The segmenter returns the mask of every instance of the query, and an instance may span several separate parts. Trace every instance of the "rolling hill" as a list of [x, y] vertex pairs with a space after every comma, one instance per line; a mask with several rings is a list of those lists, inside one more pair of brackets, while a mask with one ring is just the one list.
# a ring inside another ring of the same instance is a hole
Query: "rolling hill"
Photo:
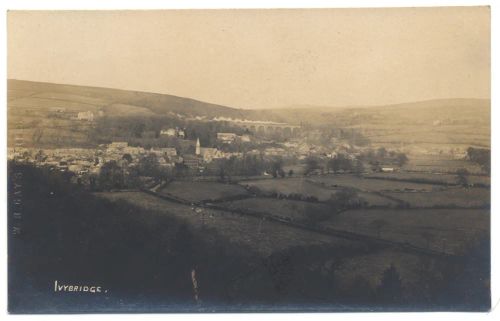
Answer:
[[399, 148], [406, 147], [432, 149], [469, 146], [490, 147], [490, 100], [480, 99], [442, 99], [383, 106], [341, 107], [309, 106], [293, 106], [289, 108], [248, 110], [213, 104], [186, 98], [163, 94], [94, 87], [35, 82], [10, 79], [8, 83], [8, 103], [9, 147], [13, 144], [16, 137], [21, 137], [25, 144], [32, 146], [41, 145], [42, 141], [54, 146], [84, 146], [93, 144], [88, 131], [93, 127], [92, 122], [77, 120], [78, 113], [88, 111], [98, 115], [117, 118], [130, 117], [148, 117], [195, 118], [209, 120], [215, 117], [256, 120], [267, 120], [297, 124], [304, 124], [326, 128], [330, 127], [357, 128], [376, 145]]

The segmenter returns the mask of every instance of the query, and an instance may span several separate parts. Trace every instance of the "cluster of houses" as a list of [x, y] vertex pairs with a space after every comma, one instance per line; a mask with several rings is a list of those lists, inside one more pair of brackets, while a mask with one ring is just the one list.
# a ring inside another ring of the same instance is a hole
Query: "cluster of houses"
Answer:
[[[150, 155], [155, 155], [160, 167], [173, 167], [177, 164], [183, 164], [188, 168], [194, 170], [202, 170], [207, 165], [218, 159], [227, 159], [233, 157], [242, 157], [242, 153], [238, 152], [225, 152], [216, 148], [210, 147], [202, 147], [199, 138], [194, 141], [185, 141], [195, 148], [189, 149], [185, 152], [179, 153], [177, 149], [173, 147], [153, 147], [149, 149], [138, 146], [131, 146], [126, 142], [115, 142], [105, 145], [101, 145], [97, 148], [64, 148], [48, 149], [26, 148], [22, 147], [18, 148], [9, 148], [8, 153], [9, 160], [13, 160], [30, 163], [39, 166], [48, 166], [63, 171], [69, 171], [78, 175], [82, 175], [90, 173], [99, 174], [101, 167], [106, 163], [110, 161], [115, 161], [119, 165], [123, 167], [133, 167], [138, 165], [141, 158]], [[180, 137], [184, 136], [184, 130], [180, 129], [172, 129], [168, 134], [173, 133], [176, 137]]]
[[[221, 149], [214, 147], [202, 147], [199, 138], [192, 140], [186, 138], [186, 128], [175, 127], [162, 129], [159, 135], [177, 138], [175, 147], [158, 147], [146, 148], [139, 146], [131, 146], [126, 142], [120, 141], [98, 146], [97, 148], [61, 148], [55, 149], [13, 148], [9, 149], [8, 157], [23, 162], [33, 163], [37, 166], [46, 166], [63, 171], [69, 171], [81, 176], [88, 174], [99, 174], [102, 166], [108, 162], [113, 161], [123, 168], [131, 168], [139, 165], [142, 158], [151, 155], [155, 155], [159, 166], [165, 168], [171, 168], [182, 165], [192, 170], [201, 172], [216, 165], [217, 161], [233, 157], [240, 158], [246, 155], [252, 155], [266, 157], [279, 157], [302, 160], [310, 156], [314, 156], [325, 159], [332, 158], [341, 153], [354, 159], [359, 156], [361, 150], [357, 147], [338, 141], [332, 142], [327, 147], [308, 142], [307, 138], [295, 137], [281, 143], [262, 140], [255, 142], [249, 134], [240, 135], [229, 132], [217, 132], [217, 140], [220, 144], [234, 147]], [[251, 142], [258, 144], [251, 150], [246, 150], [244, 154], [236, 144]], [[78, 119], [91, 121], [95, 115], [90, 112], [78, 113]], [[384, 168], [383, 171], [391, 171], [391, 168]]]
[[103, 116], [105, 113], [101, 110], [95, 112], [91, 111], [80, 111], [76, 112], [72, 110], [68, 110], [63, 107], [50, 107], [49, 110], [48, 116], [54, 118], [62, 118], [69, 119], [86, 122], [92, 122], [98, 118]]

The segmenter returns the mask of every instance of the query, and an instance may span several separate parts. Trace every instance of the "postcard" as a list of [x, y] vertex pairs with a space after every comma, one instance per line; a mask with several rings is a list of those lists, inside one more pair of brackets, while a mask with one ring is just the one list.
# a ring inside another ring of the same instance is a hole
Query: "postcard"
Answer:
[[491, 170], [490, 81], [490, 10], [489, 6], [412, 8], [171, 10], [15, 11], [7, 12], [8, 120], [8, 311], [14, 314], [65, 313], [292, 312], [443, 311], [490, 311], [490, 174]]

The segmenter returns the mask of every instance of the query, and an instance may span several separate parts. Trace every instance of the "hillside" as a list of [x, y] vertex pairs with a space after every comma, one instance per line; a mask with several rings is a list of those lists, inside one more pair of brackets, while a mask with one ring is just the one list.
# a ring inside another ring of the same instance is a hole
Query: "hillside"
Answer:
[[489, 148], [491, 135], [490, 116], [490, 100], [482, 99], [440, 99], [383, 106], [341, 107], [307, 106], [294, 106], [289, 109], [275, 109], [266, 111], [269, 116], [279, 117], [286, 122], [295, 119], [300, 119], [304, 122], [318, 126], [328, 127], [333, 126], [345, 128], [355, 128], [361, 131], [376, 146], [382, 146], [395, 148], [417, 153], [429, 151], [438, 152], [453, 149], [463, 149], [472, 146]]
[[79, 113], [89, 111], [98, 117], [117, 118], [155, 118], [159, 121], [158, 117], [171, 118], [173, 123], [177, 119], [195, 118], [209, 120], [215, 117], [239, 119], [266, 120], [323, 127], [357, 128], [376, 146], [382, 146], [414, 150], [439, 150], [471, 146], [490, 147], [490, 100], [472, 99], [443, 99], [384, 106], [341, 107], [309, 106], [293, 106], [289, 108], [254, 110], [238, 109], [171, 95], [103, 88], [45, 83], [16, 80], [8, 80], [9, 147], [13, 145], [15, 137], [30, 146], [89, 146], [95, 144], [90, 134], [95, 122], [76, 119]]
[[199, 117], [206, 119], [211, 119], [217, 116], [223, 116], [231, 118], [239, 118], [256, 119], [253, 112], [203, 102], [191, 99], [162, 94], [140, 92], [115, 89], [68, 85], [15, 80], [10, 79], [8, 83], [8, 119], [9, 129], [8, 138], [9, 146], [13, 146], [16, 139], [26, 146], [55, 147], [64, 147], [93, 146], [95, 142], [91, 133], [95, 125], [94, 121], [77, 120], [79, 112], [91, 112], [95, 117], [120, 118], [127, 118], [140, 117], [153, 118], [158, 116], [169, 117], [173, 119]]
[[[51, 107], [59, 105], [67, 106], [67, 103], [78, 108], [86, 106], [90, 109], [95, 109], [104, 108], [110, 105], [117, 104], [122, 104], [147, 109], [152, 112], [158, 114], [165, 114], [169, 112], [182, 114], [188, 116], [199, 116], [214, 117], [220, 115], [227, 115], [228, 117], [239, 118], [246, 116], [252, 112], [242, 111], [237, 109], [219, 105], [207, 103], [187, 98], [163, 94], [151, 93], [104, 88], [46, 83], [17, 80], [10, 79], [8, 82], [8, 96], [9, 106], [21, 107], [20, 105], [26, 107], [30, 105], [40, 107]], [[110, 115], [115, 115], [118, 110], [113, 109]], [[119, 115], [123, 117], [123, 111], [119, 111]]]

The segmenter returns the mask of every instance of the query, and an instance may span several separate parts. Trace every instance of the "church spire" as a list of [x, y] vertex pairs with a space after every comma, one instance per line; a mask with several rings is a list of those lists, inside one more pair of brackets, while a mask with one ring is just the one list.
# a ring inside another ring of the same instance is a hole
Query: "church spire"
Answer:
[[201, 153], [201, 148], [199, 138], [197, 138], [196, 146], [196, 150], [195, 154], [198, 155], [202, 154]]

